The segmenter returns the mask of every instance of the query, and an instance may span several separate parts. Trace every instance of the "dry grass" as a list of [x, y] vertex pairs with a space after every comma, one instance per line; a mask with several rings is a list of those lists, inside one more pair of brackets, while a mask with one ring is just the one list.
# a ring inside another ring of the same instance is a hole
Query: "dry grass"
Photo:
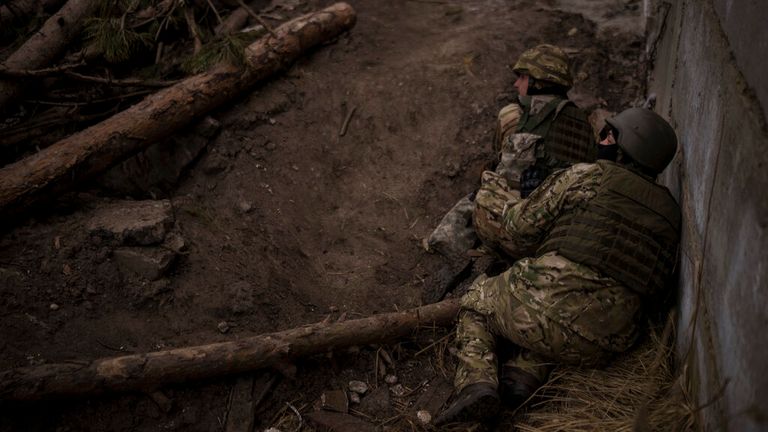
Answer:
[[584, 369], [565, 367], [558, 368], [552, 375], [550, 382], [540, 390], [537, 401], [532, 401], [527, 411], [518, 414], [512, 422], [503, 422], [499, 430], [514, 430], [524, 432], [632, 431], [637, 432], [664, 431], [694, 431], [693, 410], [684, 385], [685, 379], [674, 372], [669, 340], [670, 325], [662, 336], [656, 331], [634, 349], [618, 358], [606, 369]]
[[[693, 410], [684, 385], [686, 379], [674, 370], [671, 348], [672, 326], [668, 324], [666, 330], [653, 332], [631, 351], [617, 358], [606, 369], [585, 369], [573, 367], [559, 367], [554, 371], [548, 384], [540, 389], [524, 410], [504, 412], [499, 423], [491, 430], [525, 432], [604, 432], [695, 431]], [[443, 334], [433, 334], [433, 342], [420, 349], [405, 353], [406, 357], [427, 357], [431, 370], [449, 380], [453, 376], [455, 365], [454, 357], [448, 352], [453, 343], [453, 331]], [[407, 407], [395, 406], [398, 415], [385, 422], [389, 430], [429, 432], [439, 430], [431, 426], [419, 424]], [[299, 422], [295, 413], [283, 407], [273, 418], [271, 424], [283, 431], [312, 431], [317, 430], [304, 422]], [[440, 430], [463, 431], [489, 430], [480, 425], [463, 424], [457, 427]], [[306, 401], [301, 408], [310, 408]]]

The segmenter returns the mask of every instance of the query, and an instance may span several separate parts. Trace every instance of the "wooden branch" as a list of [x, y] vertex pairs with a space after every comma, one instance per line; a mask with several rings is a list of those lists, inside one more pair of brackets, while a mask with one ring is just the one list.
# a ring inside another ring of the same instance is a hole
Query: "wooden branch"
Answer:
[[244, 68], [222, 64], [207, 72], [186, 79], [171, 87], [161, 90], [128, 109], [100, 123], [62, 140], [34, 155], [0, 169], [0, 213], [13, 214], [43, 197], [56, 195], [86, 179], [91, 178], [128, 157], [161, 140], [198, 117], [243, 94], [257, 83], [286, 68], [307, 50], [330, 40], [353, 26], [356, 19], [355, 11], [347, 3], [338, 3], [320, 11], [302, 16], [280, 26], [276, 31], [277, 37], [268, 35], [246, 48]]
[[10, 25], [12, 21], [32, 15], [42, 9], [58, 8], [64, 0], [43, 0], [42, 2], [38, 0], [14, 0], [16, 1], [2, 2], [6, 4], [0, 5], [0, 25], [5, 26]]
[[0, 373], [0, 400], [33, 400], [51, 397], [79, 396], [104, 393], [109, 391], [148, 390], [166, 384], [183, 382], [252, 371], [306, 356], [323, 353], [351, 346], [393, 340], [409, 335], [421, 325], [451, 325], [458, 314], [459, 304], [457, 298], [406, 311], [376, 315], [366, 318], [329, 324], [315, 324], [278, 332], [227, 342], [101, 359], [90, 362], [75, 362], [34, 366], [10, 370]]
[[231, 12], [229, 16], [220, 24], [215, 27], [214, 32], [217, 35], [234, 33], [244, 26], [247, 21], [249, 15], [245, 8], [240, 7]]
[[[85, 21], [96, 10], [99, 0], [69, 0], [58, 12], [45, 22], [41, 29], [28, 40], [4, 62], [4, 66], [10, 69], [32, 70], [47, 66], [62, 54], [73, 38], [79, 34]], [[0, 111], [2, 111], [22, 94], [23, 88], [19, 82], [10, 80], [0, 80]]]
[[104, 78], [85, 75], [70, 71], [66, 71], [65, 75], [81, 81], [105, 84], [117, 86], [136, 87], [152, 87], [159, 88], [168, 87], [179, 83], [179, 81], [153, 80], [131, 79], [120, 79]]
[[83, 61], [78, 63], [67, 64], [55, 67], [31, 70], [25, 69], [13, 69], [0, 64], [0, 76], [8, 78], [20, 78], [43, 77], [47, 77], [63, 73], [73, 69], [84, 65]]
[[233, 0], [230, 2], [234, 5], [238, 5], [239, 7], [230, 13], [226, 20], [215, 27], [214, 33], [218, 35], [223, 34], [230, 34], [235, 32], [242, 28], [247, 22], [249, 16], [253, 17], [265, 30], [274, 36], [275, 33], [271, 26], [265, 21], [261, 15], [256, 13], [253, 8], [242, 0]]
[[202, 43], [200, 35], [200, 31], [196, 23], [193, 9], [189, 6], [184, 7], [184, 14], [187, 24], [189, 32], [194, 41], [194, 48], [193, 53], [198, 54], [202, 48]]
[[257, 14], [242, 0], [236, 0], [242, 9], [243, 8], [250, 15], [255, 19], [274, 37], [276, 36], [275, 31], [271, 27], [262, 17]]
[[131, 79], [119, 79], [96, 77], [73, 72], [72, 69], [76, 68], [83, 65], [83, 63], [78, 63], [49, 68], [34, 70], [24, 70], [10, 69], [6, 67], [0, 66], [0, 76], [20, 78], [42, 78], [62, 74], [81, 81], [92, 82], [117, 86], [142, 87], [167, 87], [178, 83], [180, 81], [151, 80]]
[[206, 0], [208, 4], [210, 9], [212, 10], [215, 15], [217, 19], [217, 23], [220, 25], [223, 21], [217, 9], [211, 0]]

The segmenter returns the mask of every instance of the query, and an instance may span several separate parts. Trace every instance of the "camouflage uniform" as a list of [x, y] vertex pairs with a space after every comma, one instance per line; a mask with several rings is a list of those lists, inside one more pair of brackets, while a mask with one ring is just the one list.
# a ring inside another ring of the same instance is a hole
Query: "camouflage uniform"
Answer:
[[[459, 390], [472, 383], [485, 382], [498, 386], [498, 371], [495, 340], [497, 336], [510, 340], [524, 350], [511, 363], [544, 382], [550, 363], [596, 365], [610, 358], [611, 354], [624, 351], [632, 345], [638, 334], [637, 321], [642, 309], [641, 295], [614, 279], [605, 275], [591, 267], [574, 262], [554, 250], [529, 258], [519, 259], [507, 272], [495, 277], [480, 276], [461, 300], [462, 309], [457, 329], [457, 340], [460, 362], [455, 383]], [[478, 193], [478, 204], [493, 209], [498, 218], [494, 220], [507, 234], [508, 253], [516, 259], [527, 254], [541, 243], [561, 215], [569, 214], [595, 197], [611, 162], [601, 162], [594, 164], [578, 164], [550, 176], [528, 199], [522, 200], [504, 194], [491, 187]], [[484, 173], [488, 178], [500, 181], [495, 173]]]
[[[544, 177], [554, 169], [564, 168], [576, 162], [591, 162], [595, 160], [593, 134], [585, 113], [563, 97], [550, 94], [540, 94], [531, 96], [521, 96], [517, 102], [503, 107], [498, 114], [494, 148], [500, 159], [495, 171], [500, 177], [484, 176], [480, 192], [492, 188], [500, 194], [519, 194], [521, 176], [525, 170], [536, 165]], [[425, 248], [429, 251], [436, 250], [449, 257], [464, 253], [478, 238], [485, 243], [493, 243], [493, 239], [503, 239], [504, 233], [498, 230], [476, 233], [471, 223], [474, 206], [466, 205], [469, 195], [451, 209], [425, 241]], [[514, 67], [515, 72], [530, 74], [538, 84], [555, 84], [567, 88], [571, 87], [572, 81], [567, 57], [562, 50], [551, 45], [540, 45], [523, 53]], [[492, 183], [485, 185], [485, 179]], [[478, 210], [487, 213], [487, 209]]]

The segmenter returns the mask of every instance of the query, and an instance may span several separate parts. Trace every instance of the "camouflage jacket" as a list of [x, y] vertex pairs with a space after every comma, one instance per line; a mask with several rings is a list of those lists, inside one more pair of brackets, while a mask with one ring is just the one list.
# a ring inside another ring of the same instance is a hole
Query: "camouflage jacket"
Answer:
[[[637, 322], [642, 309], [641, 297], [612, 278], [604, 276], [592, 268], [572, 261], [553, 251], [540, 256], [520, 259], [513, 266], [509, 277], [515, 277], [516, 283], [512, 284], [514, 297], [558, 323], [569, 328], [606, 349], [618, 352], [630, 348], [637, 335]], [[577, 164], [566, 170], [558, 171], [549, 177], [527, 199], [509, 202], [502, 212], [502, 225], [513, 243], [519, 248], [521, 254], [537, 246], [559, 216], [595, 196], [603, 171], [599, 164]]]

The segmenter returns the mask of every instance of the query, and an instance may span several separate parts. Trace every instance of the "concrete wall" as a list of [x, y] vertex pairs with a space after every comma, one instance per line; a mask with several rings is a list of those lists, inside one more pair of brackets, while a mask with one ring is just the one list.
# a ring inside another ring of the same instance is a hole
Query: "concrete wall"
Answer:
[[649, 48], [656, 57], [648, 91], [657, 94], [656, 110], [669, 119], [678, 132], [680, 149], [673, 164], [661, 177], [682, 204], [684, 219], [680, 268], [680, 315], [677, 351], [687, 373], [697, 405], [707, 405], [699, 411], [701, 429], [711, 431], [768, 431], [768, 198], [768, 138], [765, 113], [768, 104], [768, 2], [761, 0], [676, 0], [666, 4], [649, 0], [646, 10], [658, 12], [649, 21]]

